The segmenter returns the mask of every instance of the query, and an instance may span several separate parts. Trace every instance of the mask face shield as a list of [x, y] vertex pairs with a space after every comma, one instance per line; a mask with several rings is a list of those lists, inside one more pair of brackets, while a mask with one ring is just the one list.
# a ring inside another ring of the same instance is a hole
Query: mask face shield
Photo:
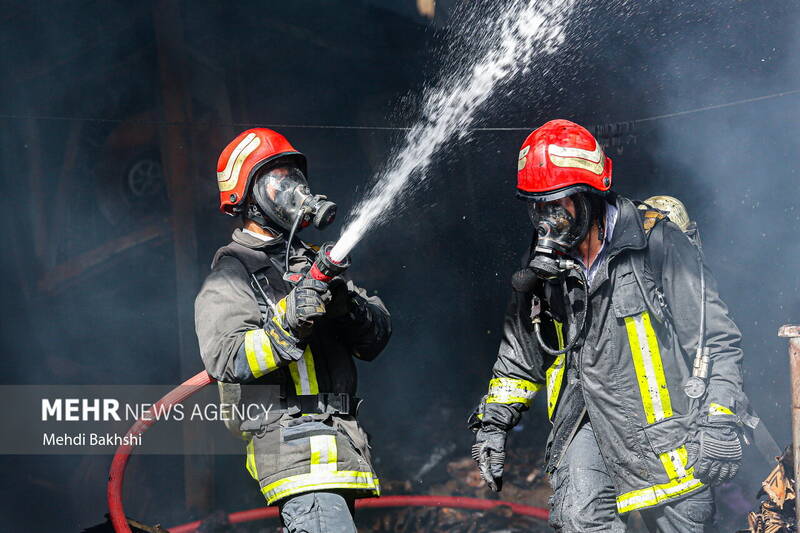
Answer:
[[317, 228], [322, 229], [332, 223], [336, 215], [336, 205], [322, 195], [312, 195], [305, 176], [302, 171], [291, 163], [286, 163], [273, 166], [263, 170], [256, 176], [252, 191], [253, 198], [258, 207], [268, 219], [276, 224], [283, 230], [290, 230], [297, 221], [297, 230], [306, 227], [312, 222]]
[[590, 207], [588, 199], [584, 193], [578, 193], [568, 197], [548, 202], [528, 202], [528, 210], [529, 216], [537, 232], [538, 237], [536, 252], [550, 254], [554, 252], [567, 253], [580, 243], [586, 236], [588, 232], [590, 219]]
[[269, 168], [258, 175], [253, 186], [253, 196], [258, 206], [270, 220], [279, 225], [282, 229], [287, 230], [291, 228], [292, 224], [300, 212], [303, 204], [310, 195], [310, 190], [306, 179], [302, 172], [295, 166], [285, 164]]

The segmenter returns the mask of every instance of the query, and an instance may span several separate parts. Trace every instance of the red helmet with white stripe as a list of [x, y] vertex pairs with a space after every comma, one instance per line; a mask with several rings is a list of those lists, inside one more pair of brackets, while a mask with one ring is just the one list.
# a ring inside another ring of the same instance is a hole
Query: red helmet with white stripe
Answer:
[[220, 209], [227, 214], [234, 215], [242, 211], [243, 203], [248, 194], [253, 177], [259, 169], [268, 163], [282, 157], [289, 157], [293, 159], [305, 176], [307, 172], [307, 165], [305, 156], [294, 148], [285, 137], [275, 131], [265, 128], [253, 128], [240, 133], [235, 139], [228, 144], [219, 157], [217, 167], [217, 182], [220, 194]]
[[524, 142], [519, 154], [518, 171], [517, 196], [524, 199], [536, 201], [551, 201], [583, 191], [599, 194], [605, 194], [610, 190], [612, 181], [612, 160], [604, 155], [602, 147], [587, 129], [570, 121], [558, 119], [546, 123], [531, 133]]

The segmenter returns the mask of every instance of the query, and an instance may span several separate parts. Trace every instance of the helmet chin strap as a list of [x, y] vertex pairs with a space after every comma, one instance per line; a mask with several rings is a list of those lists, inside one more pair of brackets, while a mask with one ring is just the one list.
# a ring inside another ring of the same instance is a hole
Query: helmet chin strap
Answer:
[[245, 217], [255, 222], [263, 229], [278, 237], [284, 236], [284, 231], [271, 225], [269, 219], [264, 214], [255, 202], [248, 202]]
[[268, 231], [277, 237], [286, 237], [286, 245], [284, 267], [287, 274], [289, 271], [289, 267], [292, 242], [306, 212], [302, 209], [297, 213], [287, 237], [286, 232], [283, 230], [274, 228], [268, 224], [269, 220], [255, 202], [248, 203], [246, 217], [254, 221], [262, 228]]

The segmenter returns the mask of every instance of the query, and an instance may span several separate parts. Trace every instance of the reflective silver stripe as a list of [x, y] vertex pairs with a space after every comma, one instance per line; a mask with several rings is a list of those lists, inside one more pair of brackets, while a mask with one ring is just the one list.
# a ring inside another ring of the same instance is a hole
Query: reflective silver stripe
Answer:
[[337, 471], [337, 447], [334, 435], [315, 435], [310, 437], [311, 457], [311, 472], [330, 471]]
[[499, 403], [503, 404], [520, 403], [527, 407], [530, 406], [535, 395], [544, 385], [531, 382], [527, 380], [508, 378], [493, 378], [490, 382], [486, 403]]
[[269, 361], [268, 359], [268, 355], [265, 350], [265, 343], [269, 343], [266, 333], [262, 328], [254, 332], [253, 346], [255, 355], [260, 369], [263, 371], [271, 370], [274, 365], [270, 365], [271, 359], [271, 354], [269, 354]]
[[678, 478], [682, 478], [687, 476], [687, 471], [685, 467], [684, 462], [679, 455], [678, 450], [675, 450], [668, 453], [671, 460], [672, 464], [675, 469]]
[[308, 370], [305, 358], [302, 358], [295, 363], [297, 368], [300, 379], [301, 394], [306, 395], [311, 394], [311, 390], [309, 381], [308, 376]]
[[277, 362], [273, 353], [268, 334], [262, 329], [246, 331], [245, 335], [244, 346], [248, 365], [253, 375], [257, 378], [275, 370], [278, 366]]
[[617, 498], [617, 507], [619, 513], [626, 513], [634, 510], [653, 506], [661, 502], [669, 500], [690, 492], [703, 486], [702, 482], [692, 477], [685, 479], [681, 479], [664, 484], [629, 492]]
[[290, 373], [294, 382], [296, 394], [301, 395], [319, 394], [319, 389], [315, 369], [313, 355], [308, 345], [305, 350], [302, 358], [297, 361], [290, 363], [289, 367]]
[[[661, 366], [660, 358], [660, 354], [653, 354], [651, 348], [644, 320], [645, 320], [644, 314], [632, 318], [638, 338], [638, 343], [647, 382], [647, 387], [655, 421], [660, 421], [667, 417], [672, 416], [671, 406], [666, 406], [669, 412], [665, 414], [665, 407], [662, 402], [660, 388], [662, 385], [666, 388], [666, 383], [659, 383], [659, 377], [656, 372], [656, 367], [654, 363], [654, 355], [659, 358], [658, 365]], [[663, 368], [660, 373], [663, 380]]]

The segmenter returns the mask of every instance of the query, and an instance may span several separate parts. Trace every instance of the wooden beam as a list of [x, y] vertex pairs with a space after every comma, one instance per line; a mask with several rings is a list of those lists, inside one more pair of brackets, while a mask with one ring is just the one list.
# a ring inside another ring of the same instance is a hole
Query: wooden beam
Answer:
[[147, 225], [124, 236], [111, 240], [96, 248], [72, 258], [58, 265], [44, 274], [38, 282], [37, 287], [39, 291], [50, 293], [59, 292], [86, 274], [124, 252], [132, 248], [148, 242], [160, 240], [168, 236], [170, 232], [170, 224], [168, 219], [163, 219]]
[[25, 119], [22, 124], [26, 141], [25, 146], [29, 167], [27, 176], [31, 194], [31, 222], [35, 256], [41, 265], [49, 242], [47, 228], [47, 215], [48, 211], [46, 207], [45, 192], [46, 186], [43, 182], [42, 163], [42, 157], [40, 130], [37, 123], [34, 119]]
[[[193, 303], [200, 286], [195, 216], [193, 172], [191, 161], [192, 137], [187, 123], [192, 118], [191, 96], [186, 89], [187, 73], [183, 26], [179, 3], [172, 0], [158, 0], [154, 6], [153, 15], [161, 90], [162, 118], [171, 125], [159, 129], [162, 162], [164, 166], [169, 196], [171, 202], [177, 301], [177, 327], [181, 380], [195, 374], [202, 367], [194, 327]], [[210, 513], [213, 505], [213, 456], [186, 455], [184, 461], [184, 477], [185, 499], [188, 508], [200, 514]], [[211, 442], [198, 425], [187, 425], [184, 434], [184, 444], [201, 441]]]
[[58, 249], [56, 243], [61, 242], [61, 235], [64, 228], [64, 221], [67, 220], [69, 185], [73, 181], [75, 167], [79, 151], [81, 135], [85, 122], [75, 121], [71, 124], [65, 145], [63, 161], [56, 188], [57, 191], [53, 199], [54, 207], [50, 214], [48, 229], [52, 244], [47, 249], [44, 259], [44, 269], [48, 270], [54, 268], [58, 259], [57, 255]]

